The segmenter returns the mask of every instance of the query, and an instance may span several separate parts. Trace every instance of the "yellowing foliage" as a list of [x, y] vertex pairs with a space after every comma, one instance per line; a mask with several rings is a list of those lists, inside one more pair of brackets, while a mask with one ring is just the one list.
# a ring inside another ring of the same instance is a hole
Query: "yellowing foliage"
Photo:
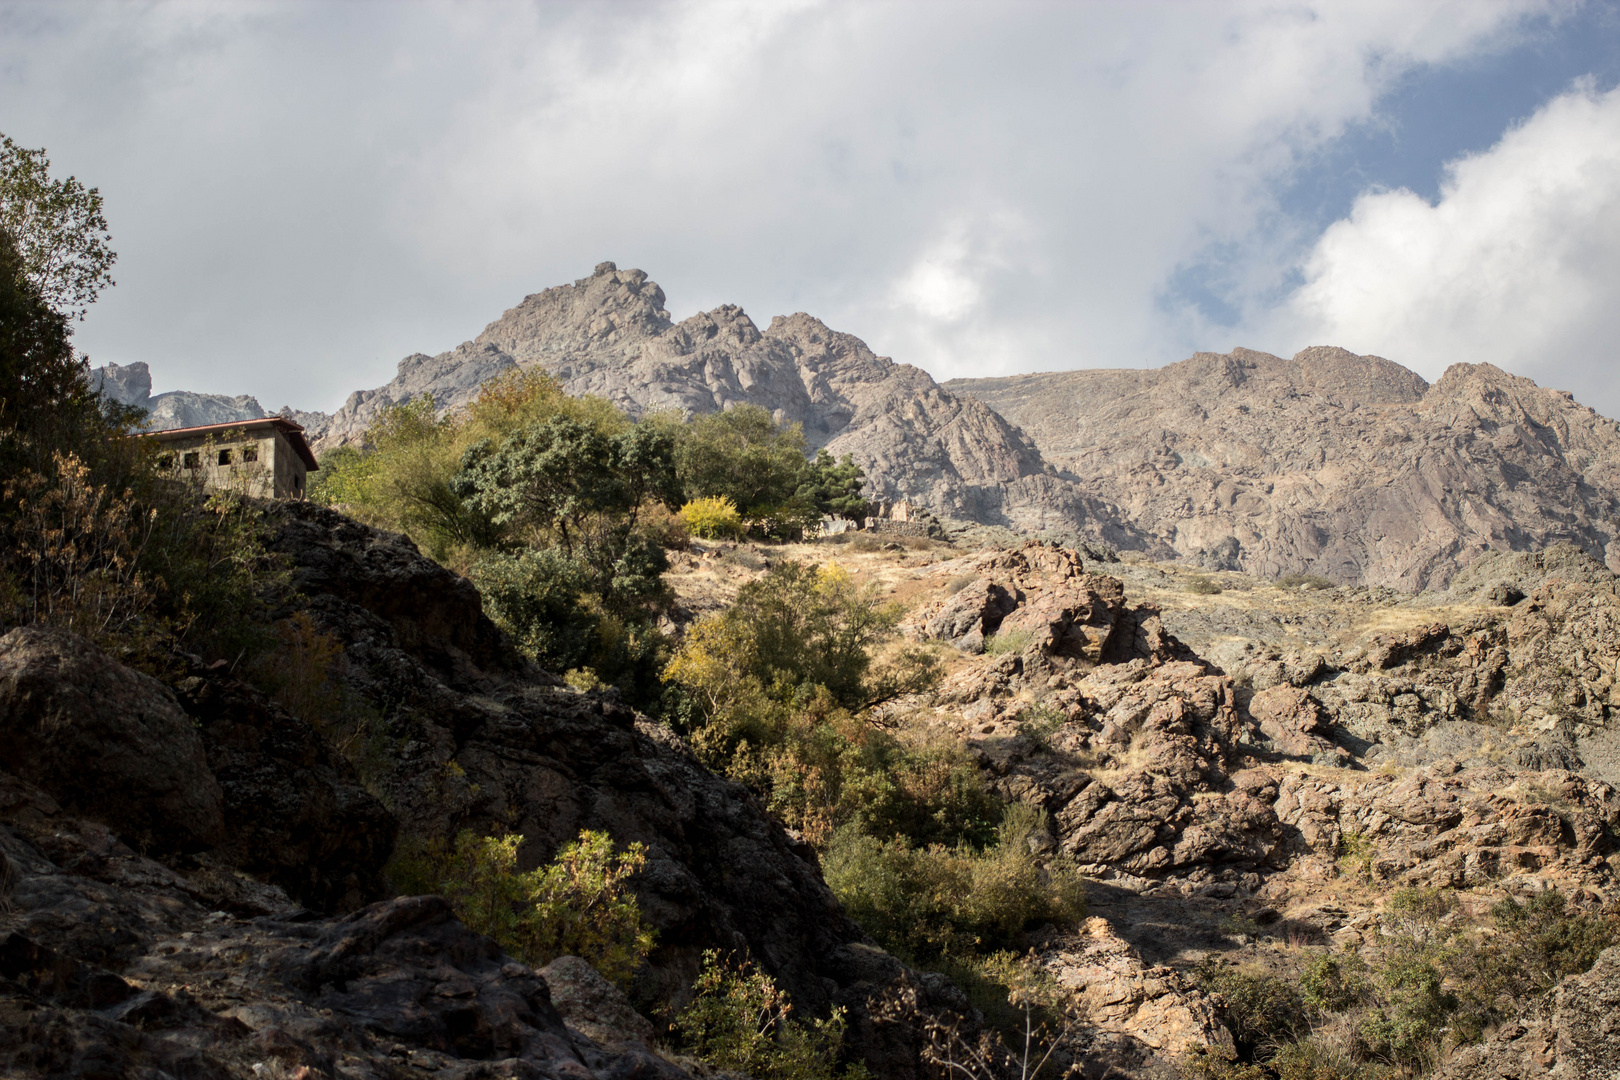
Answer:
[[694, 499], [683, 505], [679, 513], [689, 532], [704, 539], [741, 538], [743, 534], [742, 520], [736, 504], [730, 497], [721, 495]]

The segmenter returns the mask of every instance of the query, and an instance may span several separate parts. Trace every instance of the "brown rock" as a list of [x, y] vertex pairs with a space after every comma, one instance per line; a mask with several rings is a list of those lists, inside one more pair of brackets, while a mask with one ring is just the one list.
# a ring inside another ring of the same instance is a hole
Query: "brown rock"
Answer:
[[1332, 724], [1317, 701], [1305, 691], [1283, 684], [1255, 694], [1249, 702], [1249, 712], [1258, 723], [1262, 732], [1279, 752], [1292, 756], [1309, 756], [1324, 748], [1324, 741], [1332, 737]]

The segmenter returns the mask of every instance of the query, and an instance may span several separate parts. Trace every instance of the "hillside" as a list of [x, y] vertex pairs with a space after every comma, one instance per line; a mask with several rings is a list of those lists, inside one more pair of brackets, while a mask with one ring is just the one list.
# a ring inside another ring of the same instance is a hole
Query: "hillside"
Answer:
[[1287, 359], [1239, 348], [1228, 355], [1204, 354], [1155, 370], [1090, 370], [947, 382], [947, 391], [983, 401], [1021, 429], [1050, 461], [1098, 497], [1121, 508], [1127, 520], [1196, 564], [1272, 577], [1292, 572], [1413, 591], [1441, 584], [1486, 549], [1536, 550], [1564, 540], [1602, 557], [1620, 529], [1620, 425], [1558, 392], [1484, 364], [1456, 364], [1434, 385], [1383, 358], [1318, 346]]
[[642, 272], [602, 263], [590, 277], [529, 296], [486, 328], [477, 339], [435, 357], [417, 354], [400, 361], [398, 377], [384, 387], [355, 393], [334, 416], [310, 428], [318, 452], [360, 439], [381, 408], [430, 392], [441, 407], [452, 408], [470, 401], [483, 381], [514, 366], [537, 367], [557, 375], [570, 394], [600, 394], [635, 416], [654, 408], [677, 408], [700, 414], [743, 402], [766, 406], [782, 421], [802, 423], [809, 447], [853, 456], [872, 480], [874, 497], [884, 501], [911, 500], [944, 517], [1006, 525], [1023, 530], [1061, 529], [1133, 549], [1147, 543], [1113, 508], [1049, 468], [1038, 449], [990, 407], [941, 389], [925, 371], [876, 355], [861, 341], [802, 313], [773, 319], [763, 332], [739, 307], [724, 306], [674, 324], [665, 308], [665, 293]]

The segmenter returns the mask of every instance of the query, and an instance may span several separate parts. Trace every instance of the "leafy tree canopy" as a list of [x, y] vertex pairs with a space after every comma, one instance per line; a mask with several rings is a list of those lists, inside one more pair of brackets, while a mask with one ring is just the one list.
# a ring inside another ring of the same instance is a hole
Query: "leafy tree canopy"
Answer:
[[745, 517], [763, 508], [778, 508], [794, 501], [805, 467], [805, 439], [798, 423], [779, 427], [768, 410], [757, 405], [740, 405], [717, 413], [695, 416], [681, 433], [677, 454], [678, 473], [688, 498], [729, 497]]
[[836, 460], [824, 449], [819, 449], [815, 459], [805, 467], [802, 480], [797, 493], [799, 498], [813, 504], [818, 512], [855, 520], [866, 517], [870, 512], [870, 505], [862, 493], [865, 480], [864, 470], [847, 454]]
[[45, 305], [71, 319], [81, 319], [101, 290], [115, 284], [110, 272], [116, 256], [109, 245], [111, 238], [102, 210], [102, 198], [97, 188], [87, 188], [75, 178], [52, 180], [45, 149], [26, 149], [0, 133], [0, 228], [13, 235], [25, 275]]
[[81, 366], [75, 358], [69, 341], [66, 319], [47, 304], [28, 277], [21, 252], [9, 234], [0, 229], [0, 428], [13, 429], [72, 403], [83, 403], [88, 397]]

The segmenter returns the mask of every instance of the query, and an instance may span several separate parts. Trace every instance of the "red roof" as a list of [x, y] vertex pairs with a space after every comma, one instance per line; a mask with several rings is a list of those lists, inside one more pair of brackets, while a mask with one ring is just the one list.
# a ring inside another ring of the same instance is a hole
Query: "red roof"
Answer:
[[284, 417], [272, 416], [257, 419], [136, 433], [140, 437], [154, 438], [163, 441], [175, 438], [217, 433], [238, 432], [256, 428], [271, 427], [279, 430], [310, 471], [318, 470], [318, 463], [303, 434], [304, 430], [300, 425]]

